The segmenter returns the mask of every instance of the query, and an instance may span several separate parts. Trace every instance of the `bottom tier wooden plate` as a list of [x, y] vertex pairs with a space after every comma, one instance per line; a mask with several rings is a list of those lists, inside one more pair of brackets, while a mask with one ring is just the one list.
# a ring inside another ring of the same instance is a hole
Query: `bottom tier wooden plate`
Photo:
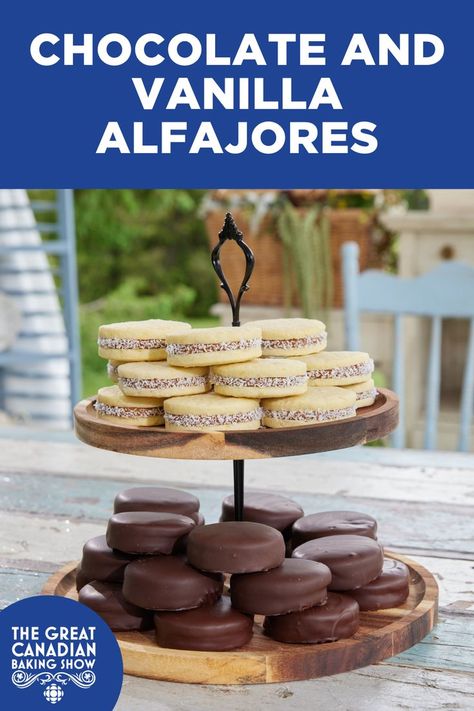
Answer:
[[[432, 630], [437, 618], [438, 587], [431, 573], [417, 563], [397, 554], [385, 552], [388, 556], [404, 562], [410, 569], [410, 595], [404, 606], [377, 612], [361, 613], [361, 626], [354, 638], [318, 645], [293, 645], [274, 642], [263, 635], [261, 625], [257, 618], [253, 639], [249, 645], [231, 652], [200, 652], [176, 650], [157, 647], [153, 633], [116, 633], [122, 653], [125, 673], [141, 677], [177, 682], [205, 684], [248, 684], [282, 682], [315, 678], [348, 671], [381, 661], [408, 649], [421, 640]], [[77, 599], [75, 587], [75, 563], [66, 566], [53, 575], [46, 583], [43, 592]]]

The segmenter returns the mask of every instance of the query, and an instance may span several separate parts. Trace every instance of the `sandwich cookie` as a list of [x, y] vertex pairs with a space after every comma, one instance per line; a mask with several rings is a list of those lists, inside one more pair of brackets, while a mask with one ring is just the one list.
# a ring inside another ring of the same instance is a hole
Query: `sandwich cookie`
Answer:
[[123, 579], [125, 567], [133, 560], [132, 556], [113, 550], [107, 543], [105, 534], [89, 539], [83, 546], [82, 558], [76, 573], [76, 586], [78, 590], [86, 584], [93, 581], [121, 583]]
[[384, 559], [382, 546], [373, 539], [356, 535], [335, 535], [312, 540], [297, 547], [292, 553], [292, 557], [298, 559], [307, 559], [324, 563], [331, 571], [332, 579], [328, 589], [332, 591], [347, 591], [362, 587], [381, 575]]
[[114, 514], [109, 520], [106, 535], [107, 542], [110, 547], [128, 554], [143, 555], [171, 554], [182, 537], [189, 533], [196, 524], [191, 518], [178, 514], [160, 512], [130, 511]]
[[261, 346], [261, 328], [244, 326], [242, 327], [224, 327], [196, 329], [168, 337], [166, 350], [168, 361], [171, 365], [187, 367], [215, 365], [245, 361], [260, 357], [262, 353]]
[[355, 590], [347, 591], [348, 595], [358, 602], [361, 611], [367, 611], [391, 608], [401, 605], [405, 602], [409, 594], [409, 569], [403, 562], [392, 559], [385, 559], [383, 565], [383, 569], [380, 576], [368, 584]]
[[340, 351], [326, 351], [302, 358], [306, 364], [309, 381], [307, 382], [311, 386], [341, 386], [364, 382], [370, 380], [372, 374], [374, 369], [374, 363], [369, 354], [364, 352]]
[[114, 513], [118, 513], [130, 511], [143, 511], [160, 512], [178, 514], [191, 517], [199, 511], [200, 505], [199, 499], [193, 495], [187, 492], [168, 487], [148, 486], [135, 487], [124, 490], [116, 495], [114, 501]]
[[125, 395], [133, 397], [148, 397], [165, 398], [177, 396], [204, 393], [211, 389], [209, 381], [209, 369], [206, 367], [178, 368], [162, 362], [148, 362], [140, 363], [121, 364], [118, 368], [118, 385]]
[[324, 604], [327, 598], [327, 587], [331, 580], [331, 572], [326, 565], [309, 560], [285, 559], [280, 566], [266, 572], [238, 575], [232, 575], [230, 583], [230, 590], [232, 605], [242, 612], [264, 615], [280, 615], [318, 605]]
[[327, 336], [325, 324], [318, 320], [301, 318], [286, 318], [262, 320], [249, 322], [245, 326], [259, 327], [262, 331], [262, 353], [264, 357], [282, 357], [295, 356], [320, 352], [327, 346]]
[[292, 544], [294, 548], [308, 541], [326, 536], [341, 535], [356, 535], [365, 536], [373, 539], [377, 539], [377, 523], [375, 519], [367, 514], [349, 511], [327, 511], [308, 515], [300, 518], [293, 524], [291, 536]]
[[188, 611], [178, 612], [157, 612], [154, 617], [157, 643], [160, 647], [204, 651], [225, 651], [241, 647], [249, 642], [252, 636], [253, 626], [253, 618], [234, 609], [231, 605], [230, 600], [227, 596], [223, 596], [213, 605], [199, 607]]
[[151, 426], [162, 425], [164, 421], [163, 399], [159, 398], [155, 398], [131, 397], [124, 395], [117, 385], [113, 385], [99, 389], [94, 406], [97, 415], [114, 423], [141, 426]]
[[205, 394], [172, 398], [164, 400], [164, 417], [166, 429], [177, 432], [184, 431], [254, 430], [260, 427], [262, 411], [258, 400], [247, 398], [230, 398], [212, 392]]
[[[296, 520], [305, 515], [304, 511], [296, 502], [291, 499], [281, 495], [264, 492], [245, 492], [244, 504], [243, 520], [267, 525], [282, 532], [286, 532]], [[223, 500], [222, 505], [221, 521], [235, 521], [234, 495], [229, 495]]]
[[263, 398], [280, 397], [301, 394], [307, 390], [307, 382], [306, 367], [305, 362], [280, 358], [262, 358], [240, 363], [215, 366], [211, 369], [210, 379], [216, 393], [223, 395], [237, 397]]
[[166, 337], [172, 334], [191, 330], [191, 325], [185, 322], [156, 319], [149, 320], [107, 324], [99, 327], [98, 342], [98, 353], [102, 358], [124, 362], [143, 361], [157, 361], [166, 359]]
[[359, 608], [355, 600], [346, 595], [330, 592], [324, 605], [309, 608], [305, 610], [284, 615], [265, 617], [263, 628], [266, 635], [279, 642], [299, 644], [314, 644], [331, 642], [352, 637], [357, 631], [359, 627]]
[[215, 603], [222, 593], [223, 587], [223, 576], [210, 576], [200, 572], [186, 563], [182, 557], [170, 556], [157, 556], [134, 561], [124, 577], [123, 590], [124, 597], [130, 602], [145, 609], [174, 611], [190, 609]]
[[266, 399], [262, 400], [263, 416], [263, 425], [272, 428], [296, 427], [349, 418], [354, 417], [356, 413], [355, 407], [356, 397], [355, 393], [336, 387], [327, 387], [323, 388], [311, 388], [304, 394], [292, 397], [272, 399]]
[[223, 522], [197, 527], [188, 535], [187, 556], [190, 564], [203, 571], [222, 573], [250, 573], [264, 571], [280, 566], [285, 557], [285, 545], [283, 537], [280, 532], [268, 526], [259, 523], [235, 522]]
[[150, 630], [153, 626], [153, 621], [151, 613], [126, 601], [122, 592], [122, 585], [117, 583], [106, 583], [94, 581], [84, 586], [80, 591], [78, 598], [80, 602], [96, 612], [108, 625], [114, 631]]
[[356, 394], [356, 409], [369, 406], [374, 403], [378, 393], [377, 389], [375, 387], [373, 379], [371, 378], [364, 382], [343, 386], [348, 390], [353, 390]]

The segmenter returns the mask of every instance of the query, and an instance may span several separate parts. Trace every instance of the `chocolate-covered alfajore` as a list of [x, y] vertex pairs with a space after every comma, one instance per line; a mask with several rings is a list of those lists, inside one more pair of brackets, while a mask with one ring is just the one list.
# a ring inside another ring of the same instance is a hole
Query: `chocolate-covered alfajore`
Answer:
[[300, 518], [293, 524], [292, 531], [292, 543], [294, 548], [310, 540], [327, 536], [338, 535], [360, 535], [375, 539], [377, 538], [377, 523], [375, 519], [367, 514], [350, 511], [329, 511], [306, 515]]
[[124, 569], [133, 558], [133, 556], [114, 550], [107, 544], [105, 535], [101, 535], [90, 539], [84, 544], [83, 549], [82, 558], [76, 574], [76, 585], [78, 590], [86, 584], [95, 580], [121, 583], [123, 580]]
[[117, 494], [114, 501], [114, 513], [118, 513], [128, 511], [150, 511], [180, 514], [187, 516], [190, 514], [198, 511], [200, 507], [199, 499], [195, 496], [187, 492], [168, 487], [150, 486], [128, 488], [122, 491]]
[[248, 643], [252, 637], [253, 617], [239, 612], [232, 607], [228, 597], [223, 596], [213, 605], [208, 605], [182, 612], [157, 612], [154, 617], [157, 643], [162, 647], [206, 651], [224, 651], [238, 648]]
[[152, 628], [153, 624], [151, 613], [128, 602], [124, 597], [122, 591], [122, 585], [118, 583], [105, 583], [97, 581], [93, 581], [81, 588], [79, 595], [79, 601], [93, 610], [107, 623], [112, 630], [119, 631], [147, 630]]
[[144, 555], [171, 554], [181, 539], [195, 527], [195, 521], [189, 517], [179, 514], [160, 512], [136, 511], [115, 513], [109, 520], [106, 535], [108, 545], [113, 548], [129, 554]]
[[346, 595], [342, 595], [338, 593], [329, 593], [326, 604], [309, 608], [305, 610], [284, 615], [266, 617], [264, 621], [264, 632], [273, 639], [285, 643], [294, 643], [298, 644], [309, 643], [313, 644], [330, 642], [351, 637], [357, 632], [359, 625], [359, 607], [355, 600]]
[[309, 560], [286, 559], [280, 566], [266, 572], [248, 574], [232, 575], [230, 585], [231, 598], [233, 606], [243, 612], [252, 614], [271, 615], [280, 615], [318, 605], [324, 604], [327, 598], [327, 587], [331, 581], [331, 574], [329, 569], [326, 565]]
[[200, 572], [187, 563], [182, 557], [172, 556], [156, 556], [137, 560], [131, 563], [124, 578], [123, 593], [126, 599], [137, 606], [152, 610], [162, 610], [175, 611], [191, 609], [203, 605], [213, 604], [221, 595], [223, 588], [223, 576], [209, 575]]
[[187, 546], [187, 555], [190, 563], [197, 568], [204, 571], [228, 573], [247, 573], [268, 570], [278, 566], [283, 562], [285, 555], [285, 544], [282, 534], [273, 528], [257, 523], [256, 522], [224, 522], [197, 527], [189, 534]]
[[335, 535], [311, 540], [297, 547], [292, 554], [292, 558], [313, 560], [325, 563], [332, 572], [332, 580], [327, 589], [334, 591], [348, 591], [366, 585], [381, 574], [384, 560], [382, 546], [372, 539], [364, 536], [348, 535]]
[[403, 604], [406, 600], [409, 594], [409, 569], [403, 562], [391, 559], [385, 559], [381, 575], [371, 582], [364, 586], [346, 593], [358, 602], [361, 611], [366, 611], [384, 609], [395, 607]]
[[[266, 492], [246, 492], [244, 503], [244, 520], [264, 524], [283, 532], [284, 532], [298, 519], [304, 515], [304, 511], [296, 502], [289, 498], [278, 494], [274, 494]], [[234, 499], [234, 495], [229, 495], [223, 500], [222, 505], [221, 521], [235, 521]]]

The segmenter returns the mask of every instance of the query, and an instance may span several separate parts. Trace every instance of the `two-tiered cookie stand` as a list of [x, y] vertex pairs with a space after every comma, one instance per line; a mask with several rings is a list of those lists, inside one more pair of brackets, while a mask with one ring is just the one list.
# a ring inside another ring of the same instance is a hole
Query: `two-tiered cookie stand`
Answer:
[[[436, 623], [438, 591], [434, 577], [420, 565], [397, 554], [385, 552], [390, 556], [407, 563], [411, 574], [409, 597], [403, 606], [389, 610], [361, 613], [361, 626], [356, 635], [349, 639], [318, 645], [281, 644], [263, 636], [260, 618], [256, 619], [255, 632], [250, 644], [231, 652], [198, 652], [161, 648], [156, 645], [153, 632], [117, 633], [117, 637], [122, 651], [125, 673], [168, 681], [209, 684], [241, 684], [278, 682], [314, 678], [351, 670], [383, 660], [408, 649], [425, 637]], [[292, 428], [218, 432], [170, 432], [161, 427], [138, 428], [133, 426], [112, 424], [96, 416], [92, 399], [81, 401], [75, 408], [76, 434], [83, 442], [99, 448], [129, 454], [172, 459], [233, 460], [236, 520], [242, 520], [244, 493], [244, 460], [299, 455], [339, 449], [369, 442], [386, 436], [396, 427], [398, 420], [398, 399], [391, 390], [380, 389], [374, 405], [362, 409], [351, 419]], [[239, 317], [240, 303], [253, 271], [254, 259], [252, 252], [237, 229], [231, 215], [227, 214], [218, 242], [212, 253], [213, 266], [230, 301], [234, 326], [240, 325]], [[233, 294], [221, 267], [220, 250], [226, 241], [234, 241], [244, 253], [246, 262], [245, 274], [237, 295]], [[48, 582], [44, 592], [75, 598], [75, 564], [70, 564], [54, 575]]]

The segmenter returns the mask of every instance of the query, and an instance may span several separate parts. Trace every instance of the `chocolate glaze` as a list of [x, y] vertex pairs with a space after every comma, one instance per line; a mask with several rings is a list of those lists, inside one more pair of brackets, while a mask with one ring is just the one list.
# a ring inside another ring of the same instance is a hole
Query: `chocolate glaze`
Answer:
[[200, 526], [205, 525], [205, 519], [201, 512], [198, 511], [193, 513], [189, 514], [189, 518], [190, 518], [195, 522], [197, 526]]
[[190, 493], [167, 487], [147, 486], [127, 489], [117, 494], [114, 501], [114, 513], [118, 513], [128, 511], [150, 511], [172, 513], [187, 515], [198, 511], [200, 507], [199, 499]]
[[228, 596], [223, 596], [213, 605], [200, 607], [192, 610], [181, 612], [159, 612], [154, 615], [157, 642], [162, 647], [206, 651], [225, 651], [240, 647], [248, 643], [252, 637], [253, 621], [252, 616], [243, 614], [232, 608]]
[[171, 554], [175, 548], [179, 548], [179, 540], [191, 531], [196, 525], [191, 518], [178, 514], [158, 512], [132, 511], [114, 514], [109, 520], [106, 536], [107, 542], [111, 548], [130, 554], [150, 555], [163, 554]]
[[93, 581], [90, 577], [83, 574], [79, 564], [76, 569], [75, 576], [76, 590], [79, 592], [83, 586]]
[[326, 565], [309, 560], [285, 559], [280, 566], [269, 571], [250, 574], [232, 575], [230, 583], [230, 589], [232, 605], [243, 612], [254, 614], [269, 615], [280, 615], [318, 605], [324, 604], [327, 598], [327, 587], [331, 580], [331, 574], [329, 569]]
[[186, 563], [183, 557], [171, 556], [158, 556], [138, 560], [131, 563], [124, 577], [123, 590], [124, 597], [130, 602], [146, 609], [155, 610], [167, 610], [171, 611], [184, 610], [214, 603], [221, 595], [223, 587], [223, 576], [209, 576], [198, 571]]
[[283, 562], [285, 555], [285, 543], [281, 533], [270, 527], [259, 523], [234, 521], [218, 523], [197, 527], [188, 535], [187, 554], [189, 562], [195, 567], [205, 571], [233, 573], [247, 573], [263, 571], [276, 567]]
[[330, 568], [332, 575], [332, 580], [327, 589], [337, 591], [352, 590], [366, 585], [381, 574], [383, 565], [383, 549], [381, 545], [372, 539], [363, 536], [351, 535], [339, 535], [320, 538], [309, 541], [296, 548], [291, 557], [299, 559], [309, 559], [324, 563]]
[[102, 535], [93, 538], [87, 541], [83, 547], [83, 551], [81, 563], [78, 567], [78, 573], [76, 577], [76, 584], [81, 586], [93, 580], [98, 580], [106, 582], [122, 582], [124, 569], [133, 558], [133, 557], [118, 551], [114, 551], [107, 543], [106, 536]]
[[330, 511], [317, 513], [301, 517], [293, 524], [292, 531], [292, 543], [294, 548], [310, 540], [327, 536], [336, 535], [359, 535], [368, 537], [374, 539], [377, 537], [377, 523], [375, 519], [367, 514], [350, 511]]
[[347, 594], [357, 601], [361, 611], [366, 611], [384, 609], [396, 607], [404, 603], [408, 596], [409, 592], [409, 580], [410, 576], [408, 567], [402, 562], [390, 559], [385, 559], [383, 565], [383, 570], [381, 575], [367, 585], [352, 591], [347, 591]]
[[285, 643], [323, 643], [348, 638], [355, 634], [359, 626], [359, 609], [356, 601], [346, 595], [342, 595], [338, 593], [329, 593], [327, 601], [325, 605], [309, 608], [300, 612], [295, 612], [285, 615], [265, 617], [263, 629], [265, 633], [273, 639]]
[[[244, 509], [244, 520], [264, 524], [272, 527], [282, 532], [289, 527], [298, 519], [304, 515], [303, 509], [294, 501], [284, 496], [265, 492], [251, 492], [245, 494]], [[234, 499], [234, 495], [229, 495], [222, 501], [222, 508], [221, 521], [235, 521]]]
[[79, 595], [79, 601], [93, 610], [107, 623], [112, 630], [117, 631], [147, 630], [153, 628], [153, 622], [151, 613], [126, 601], [123, 595], [121, 583], [105, 583], [97, 581], [93, 581], [81, 588]]

